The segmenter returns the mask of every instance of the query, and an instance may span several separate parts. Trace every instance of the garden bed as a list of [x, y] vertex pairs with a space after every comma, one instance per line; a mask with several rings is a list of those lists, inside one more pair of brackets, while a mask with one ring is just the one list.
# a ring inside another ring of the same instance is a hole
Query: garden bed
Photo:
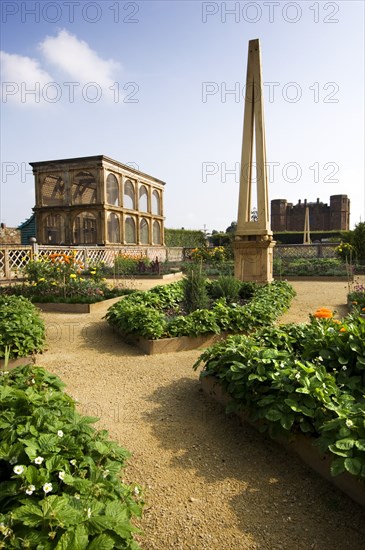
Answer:
[[[328, 480], [354, 500], [365, 507], [365, 488], [363, 483], [353, 476], [347, 473], [343, 473], [335, 477], [332, 476], [330, 468], [331, 462], [331, 458], [328, 454], [322, 455], [317, 448], [313, 446], [313, 438], [299, 433], [295, 435], [290, 434], [289, 437], [279, 436], [274, 436], [274, 439], [288, 450], [296, 454], [310, 467], [323, 477]], [[201, 378], [201, 385], [204, 392], [222, 405], [226, 405], [233, 400], [223, 389], [220, 385], [218, 379], [213, 376], [206, 376]], [[250, 421], [244, 411], [236, 411], [237, 416], [244, 422], [245, 422], [258, 429], [261, 423]]]
[[[148, 354], [194, 349], [204, 346], [223, 338], [229, 333], [234, 334], [247, 333], [259, 327], [274, 322], [280, 314], [287, 309], [294, 294], [293, 289], [285, 282], [276, 282], [269, 285], [259, 286], [239, 281], [228, 277], [208, 284], [208, 289], [205, 288], [206, 283], [202, 281], [202, 290], [211, 292], [210, 296], [206, 295], [205, 304], [189, 310], [186, 289], [188, 279], [160, 287], [156, 287], [146, 292], [136, 292], [109, 308], [105, 317], [110, 325], [131, 342], [136, 344]], [[234, 299], [229, 299], [228, 289], [233, 282], [236, 292]], [[226, 294], [218, 294], [224, 291], [223, 282], [226, 286]]]
[[146, 272], [145, 274], [137, 274], [130, 276], [134, 279], [138, 279], [167, 280], [174, 279], [183, 275], [182, 271], [178, 271], [176, 272], [164, 274], [155, 274]]
[[117, 302], [126, 296], [119, 296], [117, 297], [108, 299], [100, 301], [93, 303], [68, 303], [56, 302], [34, 303], [34, 305], [42, 311], [47, 312], [76, 314], [85, 313], [90, 313], [101, 309], [106, 306], [110, 306]]
[[345, 276], [341, 276], [333, 275], [335, 276], [317, 275], [310, 276], [308, 275], [279, 275], [277, 274], [273, 276], [275, 280], [299, 281], [304, 281], [313, 282], [320, 281], [327, 282], [348, 281], [350, 277], [343, 275]]
[[207, 334], [195, 336], [185, 336], [169, 338], [164, 338], [156, 340], [149, 339], [139, 336], [125, 333], [121, 331], [118, 331], [122, 338], [125, 342], [139, 348], [148, 355], [153, 355], [165, 353], [170, 353], [205, 348], [225, 338], [229, 333], [211, 334]]

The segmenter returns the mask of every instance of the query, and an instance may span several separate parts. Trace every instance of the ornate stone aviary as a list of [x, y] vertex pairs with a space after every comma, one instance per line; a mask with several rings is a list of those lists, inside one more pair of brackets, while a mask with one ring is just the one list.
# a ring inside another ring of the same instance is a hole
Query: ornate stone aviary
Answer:
[[[268, 191], [266, 165], [266, 152], [262, 76], [259, 39], [249, 41], [245, 102], [242, 149], [239, 198], [238, 219], [234, 245], [235, 265], [235, 277], [243, 281], [272, 282], [272, 272], [273, 248], [275, 244], [272, 239], [272, 232], [270, 228], [268, 198]], [[253, 171], [256, 167], [257, 207], [257, 212], [252, 217], [252, 195]], [[255, 146], [256, 159], [253, 158]]]

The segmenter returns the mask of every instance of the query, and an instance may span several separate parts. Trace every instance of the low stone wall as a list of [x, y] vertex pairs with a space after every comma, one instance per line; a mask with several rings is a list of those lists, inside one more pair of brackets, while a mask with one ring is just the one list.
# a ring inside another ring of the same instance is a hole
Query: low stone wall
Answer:
[[15, 228], [10, 228], [6, 227], [4, 228], [0, 228], [0, 245], [4, 244], [9, 245], [20, 245], [21, 243], [21, 232], [19, 229]]

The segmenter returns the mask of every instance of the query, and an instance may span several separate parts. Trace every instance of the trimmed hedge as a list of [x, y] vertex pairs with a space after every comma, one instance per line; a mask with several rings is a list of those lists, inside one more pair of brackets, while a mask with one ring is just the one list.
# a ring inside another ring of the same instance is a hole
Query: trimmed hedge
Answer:
[[[284, 232], [274, 232], [273, 236], [274, 240], [281, 244], [303, 244], [303, 232], [286, 231]], [[312, 242], [316, 241], [320, 241], [324, 239], [330, 239], [334, 242], [340, 242], [343, 238], [348, 232], [334, 231], [311, 231], [310, 234]]]
[[205, 236], [203, 231], [197, 230], [173, 229], [165, 229], [164, 233], [165, 235], [165, 243], [167, 247], [177, 247], [192, 248], [204, 246], [206, 242]]

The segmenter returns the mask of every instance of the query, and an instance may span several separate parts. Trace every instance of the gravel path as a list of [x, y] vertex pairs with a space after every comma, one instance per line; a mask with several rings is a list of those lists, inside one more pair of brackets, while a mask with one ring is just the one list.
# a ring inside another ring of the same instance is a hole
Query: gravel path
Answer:
[[[236, 416], [226, 416], [223, 408], [201, 392], [197, 374], [191, 368], [201, 352], [194, 351], [148, 356], [121, 341], [101, 318], [105, 312], [99, 311], [94, 314], [42, 314], [47, 324], [48, 350], [37, 362], [60, 377], [67, 383], [67, 391], [78, 400], [80, 413], [100, 416], [99, 427], [108, 429], [111, 437], [134, 453], [124, 475], [127, 481], [140, 483], [145, 489], [146, 508], [140, 526], [145, 534], [138, 538], [143, 549], [212, 550], [310, 550], [359, 550], [365, 548], [365, 533], [364, 510], [311, 471], [296, 458], [248, 426], [241, 426]], [[346, 314], [346, 282], [293, 282], [297, 295], [290, 310], [283, 316], [282, 322], [307, 321], [309, 313], [321, 306], [335, 308], [339, 315]]]

